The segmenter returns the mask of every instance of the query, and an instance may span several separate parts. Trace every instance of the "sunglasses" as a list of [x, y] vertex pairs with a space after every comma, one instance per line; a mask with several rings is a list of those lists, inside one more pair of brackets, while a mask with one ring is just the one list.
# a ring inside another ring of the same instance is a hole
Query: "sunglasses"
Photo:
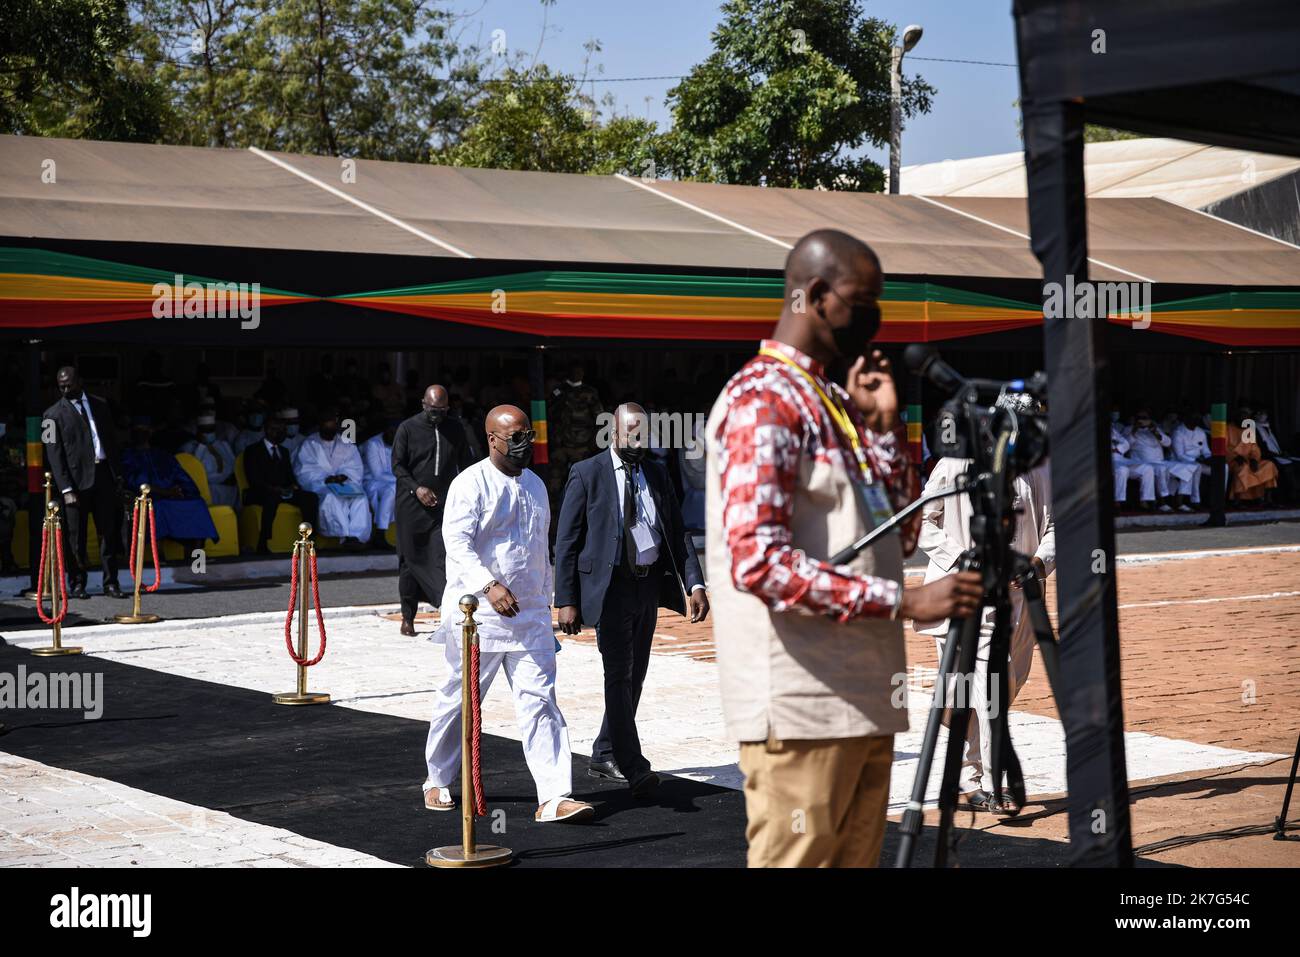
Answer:
[[490, 430], [489, 434], [505, 438], [508, 442], [516, 444], [522, 441], [533, 442], [536, 436], [536, 431], [531, 429], [516, 431], [507, 435]]

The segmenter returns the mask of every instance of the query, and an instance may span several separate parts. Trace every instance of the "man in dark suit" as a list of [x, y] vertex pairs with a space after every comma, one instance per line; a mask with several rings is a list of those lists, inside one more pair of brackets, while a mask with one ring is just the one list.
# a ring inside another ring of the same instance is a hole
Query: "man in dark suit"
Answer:
[[267, 423], [263, 438], [249, 445], [244, 451], [244, 472], [248, 485], [244, 492], [243, 499], [245, 505], [257, 505], [262, 508], [261, 523], [256, 551], [262, 555], [270, 554], [267, 544], [272, 533], [276, 513], [281, 503], [286, 503], [299, 507], [305, 521], [316, 527], [318, 497], [301, 489], [296, 481], [289, 451], [283, 445], [286, 435], [286, 424], [278, 415]]
[[585, 623], [595, 626], [604, 668], [605, 714], [588, 771], [594, 777], [625, 781], [638, 796], [654, 789], [660, 781], [643, 754], [634, 719], [648, 666], [659, 606], [668, 607], [701, 622], [709, 612], [703, 577], [690, 535], [684, 529], [679, 506], [664, 468], [645, 456], [649, 430], [644, 408], [631, 402], [617, 408], [612, 446], [574, 465], [570, 471], [562, 502], [555, 546], [555, 598], [561, 630], [575, 635]]
[[89, 564], [87, 550], [88, 520], [93, 513], [99, 538], [104, 594], [113, 597], [123, 597], [118, 581], [119, 564], [123, 549], [121, 530], [123, 513], [119, 449], [112, 413], [104, 399], [86, 394], [76, 368], [69, 366], [58, 369], [55, 381], [62, 398], [44, 412], [42, 430], [46, 456], [56, 489], [61, 493], [64, 532], [66, 539], [70, 597], [85, 599]]

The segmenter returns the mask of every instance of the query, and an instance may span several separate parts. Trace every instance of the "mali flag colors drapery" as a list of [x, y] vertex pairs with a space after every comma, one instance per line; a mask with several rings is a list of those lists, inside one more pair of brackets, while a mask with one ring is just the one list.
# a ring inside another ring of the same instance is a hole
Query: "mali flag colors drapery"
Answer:
[[[754, 341], [769, 334], [782, 306], [783, 290], [780, 278], [757, 276], [735, 277], [577, 271], [535, 271], [491, 277], [330, 296], [311, 296], [263, 286], [258, 294], [261, 308], [323, 301], [545, 337], [726, 341]], [[173, 296], [176, 303], [221, 281], [40, 250], [0, 247], [0, 328], [51, 328], [154, 317], [159, 296]], [[1038, 325], [1042, 321], [1040, 305], [961, 290], [933, 282], [889, 282], [885, 284], [879, 342], [939, 341]], [[1300, 291], [1236, 291], [1156, 304], [1151, 309], [1151, 330], [1232, 346], [1300, 346]], [[1112, 316], [1111, 322], [1130, 326], [1131, 318]]]

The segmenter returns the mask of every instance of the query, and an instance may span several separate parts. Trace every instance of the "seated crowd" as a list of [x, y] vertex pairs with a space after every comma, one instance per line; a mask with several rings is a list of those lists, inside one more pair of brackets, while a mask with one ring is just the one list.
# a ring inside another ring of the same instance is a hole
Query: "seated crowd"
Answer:
[[[1112, 411], [1111, 442], [1116, 507], [1123, 509], [1133, 504], [1141, 511], [1188, 512], [1206, 509], [1211, 455], [1210, 416], [1185, 405], [1181, 412], [1170, 410], [1157, 422], [1148, 407], [1140, 406], [1128, 417], [1118, 407]], [[1226, 455], [1225, 494], [1229, 507], [1253, 508], [1297, 503], [1297, 471], [1300, 459], [1286, 455], [1269, 424], [1268, 412], [1259, 401], [1240, 399], [1226, 425]]]

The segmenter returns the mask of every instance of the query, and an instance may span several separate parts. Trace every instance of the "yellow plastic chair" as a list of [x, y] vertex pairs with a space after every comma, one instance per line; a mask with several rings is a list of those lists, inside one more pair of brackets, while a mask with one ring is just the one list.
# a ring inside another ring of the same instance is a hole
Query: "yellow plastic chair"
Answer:
[[[238, 556], [240, 552], [239, 541], [239, 521], [233, 508], [225, 505], [213, 505], [206, 471], [201, 462], [191, 454], [182, 452], [175, 455], [177, 461], [195, 484], [203, 501], [207, 504], [209, 513], [218, 534], [218, 540], [206, 539], [204, 549], [208, 557]], [[189, 556], [178, 543], [168, 540], [163, 543], [164, 558], [169, 561], [188, 560]]]
[[[282, 503], [277, 510], [267, 548], [274, 553], [290, 553], [298, 535], [298, 527], [303, 521], [302, 511], [296, 506]], [[248, 550], [254, 548], [260, 533], [263, 508], [259, 505], [243, 505], [239, 515], [239, 527], [240, 539]], [[244, 466], [245, 451], [241, 451], [236, 458], [234, 472], [242, 503], [244, 491], [249, 487]], [[323, 546], [318, 540], [318, 548]]]

